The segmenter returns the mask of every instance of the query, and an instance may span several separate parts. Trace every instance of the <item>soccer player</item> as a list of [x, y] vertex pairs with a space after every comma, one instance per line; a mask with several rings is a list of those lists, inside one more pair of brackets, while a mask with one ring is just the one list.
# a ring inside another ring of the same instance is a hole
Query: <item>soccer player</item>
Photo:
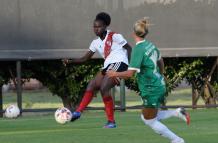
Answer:
[[134, 75], [135, 72], [137, 72], [137, 81], [140, 91], [140, 95], [143, 102], [143, 107], [142, 111], [141, 118], [144, 123], [150, 127], [157, 133], [169, 139], [173, 143], [184, 143], [184, 140], [168, 129], [165, 125], [160, 122], [160, 120], [169, 118], [173, 116], [181, 118], [189, 124], [190, 120], [190, 116], [185, 110], [184, 108], [179, 108], [175, 110], [158, 111], [159, 106], [164, 97], [166, 90], [165, 83], [163, 75], [164, 69], [164, 63], [160, 53], [156, 46], [149, 41], [144, 38], [148, 33], [148, 24], [146, 19], [141, 19], [134, 24], [134, 28], [133, 37], [136, 43], [136, 45], [133, 49], [131, 57], [130, 64], [128, 70], [123, 72], [119, 72], [111, 70], [107, 72], [108, 76], [113, 78], [117, 77], [124, 78], [128, 78]]
[[93, 56], [96, 51], [104, 58], [104, 66], [100, 72], [96, 75], [94, 79], [90, 81], [87, 87], [81, 102], [76, 110], [73, 114], [72, 121], [73, 121], [81, 117], [81, 112], [86, 108], [91, 101], [93, 97], [96, 90], [100, 90], [105, 106], [105, 110], [107, 118], [107, 122], [104, 127], [107, 128], [115, 128], [116, 126], [114, 115], [114, 105], [111, 94], [111, 88], [118, 84], [119, 80], [115, 78], [109, 78], [106, 74], [105, 76], [106, 71], [110, 70], [119, 71], [124, 71], [128, 69], [128, 60], [130, 59], [131, 51], [131, 47], [127, 42], [122, 35], [107, 29], [110, 24], [111, 20], [110, 15], [104, 12], [100, 12], [102, 13], [97, 14], [93, 25], [94, 32], [98, 39], [93, 40], [90, 45], [89, 50], [83, 57], [76, 59], [64, 60], [65, 64], [70, 63], [80, 63], [84, 62], [88, 60]]

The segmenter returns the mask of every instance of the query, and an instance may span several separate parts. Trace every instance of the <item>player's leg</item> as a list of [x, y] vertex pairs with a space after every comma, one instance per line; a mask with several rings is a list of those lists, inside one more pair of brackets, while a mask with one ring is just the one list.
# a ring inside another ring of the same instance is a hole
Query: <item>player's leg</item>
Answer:
[[76, 110], [76, 111], [81, 112], [86, 108], [91, 101], [94, 95], [94, 92], [100, 88], [101, 82], [104, 76], [100, 73], [102, 72], [99, 72], [94, 79], [90, 81], [87, 87], [81, 102], [79, 106]]
[[114, 116], [114, 104], [113, 99], [111, 95], [111, 88], [115, 86], [116, 85], [116, 81], [115, 83], [114, 79], [107, 77], [109, 76], [104, 76], [100, 89], [100, 90], [102, 97], [105, 107], [105, 111], [107, 118], [108, 121], [107, 124], [103, 127], [108, 128], [115, 128], [116, 126]]
[[143, 103], [144, 105], [144, 109], [143, 107], [141, 118], [144, 123], [150, 127], [157, 133], [163, 136], [164, 137], [168, 138], [173, 143], [184, 143], [184, 140], [178, 136], [170, 130], [163, 124], [159, 121], [157, 119], [158, 109], [160, 96], [164, 96], [162, 95], [160, 95], [154, 96], [153, 95], [151, 96], [142, 97]]
[[181, 107], [179, 108], [178, 108], [174, 110], [166, 110], [158, 111], [157, 116], [157, 120], [162, 120], [167, 119], [171, 117], [177, 117], [183, 120], [189, 125], [190, 123], [190, 117], [189, 113], [183, 108]]
[[90, 81], [83, 96], [82, 100], [79, 105], [75, 112], [71, 113], [73, 114], [71, 122], [72, 121], [73, 121], [79, 118], [80, 118], [81, 114], [82, 111], [86, 108], [93, 98], [95, 90], [98, 90], [100, 88], [101, 82], [103, 78], [103, 76], [101, 72], [99, 72], [94, 79]]
[[[107, 123], [104, 127], [107, 128], [115, 128], [116, 126], [114, 116], [114, 105], [113, 100], [111, 94], [111, 88], [115, 86], [117, 84], [119, 84], [119, 79], [115, 78], [109, 78], [109, 77], [105, 75], [102, 81], [100, 89], [103, 101], [105, 105], [105, 110], [108, 122]], [[108, 66], [108, 67], [103, 70], [103, 73], [107, 72], [108, 70], [112, 70], [120, 72], [124, 71], [128, 69], [128, 65], [122, 62], [116, 62], [118, 63], [113, 63], [109, 65]]]
[[[178, 108], [174, 110], [162, 110], [158, 111], [157, 116], [157, 120], [162, 120], [167, 119], [171, 117], [177, 117], [183, 120], [189, 125], [190, 121], [190, 117], [189, 113], [183, 108], [181, 107], [179, 108]], [[159, 99], [161, 104], [164, 100], [164, 97]]]

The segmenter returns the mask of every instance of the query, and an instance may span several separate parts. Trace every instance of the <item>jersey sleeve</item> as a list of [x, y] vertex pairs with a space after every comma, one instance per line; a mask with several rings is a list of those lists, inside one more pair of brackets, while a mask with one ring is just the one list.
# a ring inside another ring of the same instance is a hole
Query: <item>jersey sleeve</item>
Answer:
[[134, 47], [136, 48], [133, 48], [131, 55], [130, 64], [128, 70], [134, 70], [138, 72], [139, 73], [140, 72], [140, 68], [143, 60], [144, 54], [145, 53], [141, 51], [140, 48]]
[[127, 40], [120, 34], [115, 33], [112, 38], [113, 38], [113, 41], [117, 43], [119, 45], [123, 47], [126, 43], [127, 45]]
[[94, 41], [93, 40], [89, 47], [89, 50], [93, 52], [96, 52], [97, 48], [96, 50], [96, 45]]

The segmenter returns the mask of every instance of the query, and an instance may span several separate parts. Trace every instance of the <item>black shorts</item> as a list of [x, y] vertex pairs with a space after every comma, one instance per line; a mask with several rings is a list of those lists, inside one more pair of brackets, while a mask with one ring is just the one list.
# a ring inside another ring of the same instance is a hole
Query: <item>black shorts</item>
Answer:
[[102, 74], [105, 75], [107, 71], [112, 70], [119, 72], [126, 71], [128, 69], [128, 65], [123, 62], [116, 62], [118, 63], [113, 63], [109, 64], [106, 68], [102, 69]]

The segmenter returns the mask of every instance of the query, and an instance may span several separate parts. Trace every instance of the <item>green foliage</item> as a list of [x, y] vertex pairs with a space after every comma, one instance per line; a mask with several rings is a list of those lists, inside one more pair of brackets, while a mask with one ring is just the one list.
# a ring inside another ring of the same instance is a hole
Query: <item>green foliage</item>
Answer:
[[30, 72], [31, 74], [32, 72], [32, 78], [36, 78], [37, 79], [53, 93], [53, 95], [57, 95], [60, 97], [64, 97], [68, 98], [71, 102], [74, 107], [78, 102], [88, 83], [94, 76], [100, 68], [102, 62], [99, 60], [91, 60], [83, 64], [70, 64], [66, 66], [64, 66], [61, 60], [51, 60], [49, 61], [37, 61], [27, 62], [23, 63], [25, 70]]
[[7, 84], [9, 81], [11, 76], [9, 70], [13, 70], [14, 72], [15, 68], [14, 70], [15, 65], [14, 62], [4, 62], [6, 61], [2, 62], [1, 60], [0, 64], [1, 68], [0, 73], [0, 86], [4, 85], [2, 84]]
[[[84, 91], [88, 83], [96, 74], [99, 70], [102, 65], [103, 61], [101, 60], [91, 60], [83, 64], [71, 64], [65, 67], [61, 60], [43, 60], [38, 61], [22, 61], [22, 77], [24, 81], [30, 78], [35, 78], [42, 82], [53, 94], [53, 95], [57, 95], [62, 98], [65, 97], [69, 99], [73, 106], [75, 106], [81, 98]], [[165, 76], [167, 80], [167, 88], [169, 93], [180, 84], [182, 80], [186, 79], [187, 82], [192, 85], [197, 89], [200, 89], [204, 83], [205, 78], [209, 73], [213, 65], [215, 58], [164, 58], [165, 66]], [[12, 79], [16, 77], [16, 61], [7, 62], [0, 62], [1, 67], [3, 67], [0, 72], [0, 85], [6, 84]], [[131, 79], [126, 80], [126, 86], [132, 90], [139, 92], [138, 85], [137, 87], [136, 77], [132, 77]], [[218, 90], [218, 67], [212, 76], [210, 83], [214, 88], [216, 93]]]
[[[168, 93], [175, 89], [185, 78], [188, 83], [189, 84], [193, 85], [195, 89], [200, 89], [204, 83], [205, 77], [209, 74], [215, 60], [215, 58], [166, 58], [164, 59], [165, 65], [165, 75], [167, 83], [167, 89]], [[132, 78], [126, 81], [126, 83], [127, 87], [138, 92], [139, 92], [135, 77]], [[214, 73], [211, 78], [211, 82], [214, 88], [218, 91], [218, 68]]]
[[181, 59], [171, 59], [171, 58], [165, 60], [165, 72], [166, 70], [165, 76], [167, 80], [167, 84], [168, 92], [170, 92], [180, 84], [183, 79], [187, 79], [187, 80], [189, 83], [190, 84], [198, 80], [202, 83], [198, 83], [201, 84], [202, 84], [203, 81], [199, 79], [202, 79], [202, 72], [204, 71], [203, 64], [202, 60], [198, 59], [191, 58]]

